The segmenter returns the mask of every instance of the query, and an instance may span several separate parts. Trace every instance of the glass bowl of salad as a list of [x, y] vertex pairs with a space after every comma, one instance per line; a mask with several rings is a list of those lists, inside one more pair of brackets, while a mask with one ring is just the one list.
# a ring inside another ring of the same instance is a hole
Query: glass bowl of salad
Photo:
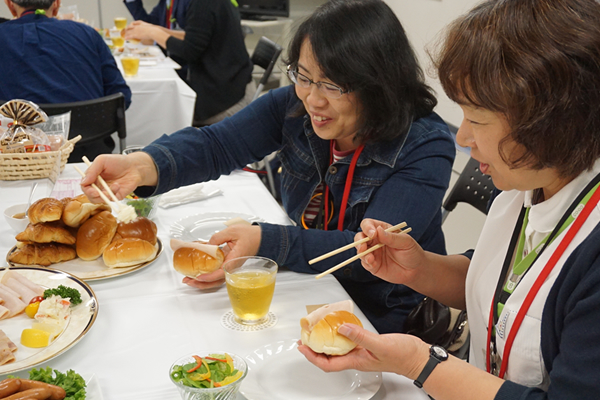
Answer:
[[199, 352], [179, 358], [174, 362], [169, 371], [170, 379], [176, 386], [183, 400], [225, 400], [235, 398], [242, 382], [247, 374], [248, 368], [244, 359], [236, 354], [221, 352], [213, 353]]
[[145, 217], [151, 219], [155, 217], [158, 208], [158, 204], [160, 199], [160, 195], [148, 197], [149, 198], [139, 198], [133, 195], [129, 195], [124, 199], [122, 201], [124, 204], [133, 206], [136, 212], [137, 216]]

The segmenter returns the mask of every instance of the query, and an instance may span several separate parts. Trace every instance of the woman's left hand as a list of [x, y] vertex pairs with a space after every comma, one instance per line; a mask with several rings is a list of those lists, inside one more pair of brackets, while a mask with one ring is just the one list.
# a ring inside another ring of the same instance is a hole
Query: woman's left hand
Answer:
[[379, 372], [390, 372], [406, 376], [415, 380], [429, 358], [428, 345], [415, 336], [403, 334], [386, 334], [380, 335], [369, 331], [356, 325], [346, 323], [338, 328], [338, 332], [359, 345], [349, 353], [343, 356], [330, 356], [313, 352], [308, 346], [299, 345], [298, 350], [312, 363], [326, 372], [332, 372], [350, 369]]
[[[224, 263], [234, 258], [257, 255], [261, 240], [261, 228], [257, 225], [240, 225], [234, 225], [214, 234], [209, 241], [209, 244], [216, 245], [226, 244], [224, 250], [225, 254]], [[195, 279], [187, 277], [183, 279], [183, 283], [201, 289], [208, 289], [220, 286], [225, 282], [224, 271], [220, 269], [211, 273], [197, 276]]]

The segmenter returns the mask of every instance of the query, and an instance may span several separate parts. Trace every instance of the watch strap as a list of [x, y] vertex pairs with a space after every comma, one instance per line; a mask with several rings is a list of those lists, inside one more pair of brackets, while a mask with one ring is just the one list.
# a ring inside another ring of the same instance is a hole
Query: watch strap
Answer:
[[434, 368], [442, 361], [437, 358], [431, 355], [428, 361], [418, 377], [417, 378], [413, 383], [419, 388], [422, 388], [425, 381], [429, 376], [434, 369]]

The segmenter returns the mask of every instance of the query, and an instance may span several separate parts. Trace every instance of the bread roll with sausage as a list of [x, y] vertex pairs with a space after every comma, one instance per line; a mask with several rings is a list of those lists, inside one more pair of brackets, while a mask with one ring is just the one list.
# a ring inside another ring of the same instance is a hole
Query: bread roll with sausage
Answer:
[[170, 243], [171, 248], [174, 252], [173, 259], [173, 265], [176, 271], [188, 277], [194, 278], [199, 275], [214, 272], [220, 268], [224, 259], [224, 253], [218, 246], [210, 245], [199, 242], [187, 242], [177, 239], [172, 239]]
[[306, 345], [311, 348], [314, 352], [330, 355], [345, 355], [355, 348], [356, 344], [343, 335], [338, 334], [337, 330], [343, 323], [352, 323], [362, 327], [362, 323], [353, 313], [353, 303], [349, 300], [322, 306], [305, 317], [301, 319], [301, 336], [302, 344]]
[[52, 198], [43, 198], [38, 200], [31, 205], [28, 210], [28, 217], [31, 223], [34, 224], [42, 222], [46, 222], [57, 221], [61, 219], [62, 213], [64, 208], [64, 204], [59, 200]]
[[89, 219], [79, 228], [77, 236], [76, 247], [77, 255], [82, 259], [87, 261], [94, 260], [101, 256], [106, 248], [111, 242], [115, 234], [117, 227], [117, 219], [108, 211], [102, 211]]
[[155, 223], [146, 217], [139, 217], [129, 222], [119, 222], [117, 228], [113, 241], [123, 238], [138, 238], [147, 241], [153, 245], [155, 245], [157, 241], [157, 228]]
[[65, 205], [62, 216], [62, 221], [67, 225], [71, 227], [76, 228], [80, 226], [92, 216], [104, 211], [110, 211], [111, 209], [109, 205], [102, 203], [95, 204], [90, 202], [86, 195], [82, 194], [66, 202]]
[[124, 238], [113, 241], [105, 250], [103, 254], [103, 260], [106, 266], [113, 268], [118, 268], [136, 265], [153, 260], [156, 256], [157, 252], [157, 247], [146, 241], [138, 238]]

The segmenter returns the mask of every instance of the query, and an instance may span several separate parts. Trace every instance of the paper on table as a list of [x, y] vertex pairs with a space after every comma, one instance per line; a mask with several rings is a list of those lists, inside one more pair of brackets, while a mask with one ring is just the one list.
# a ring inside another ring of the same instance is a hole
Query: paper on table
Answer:
[[162, 208], [167, 208], [192, 202], [207, 199], [219, 195], [223, 193], [220, 189], [210, 184], [205, 184], [199, 183], [174, 189], [162, 195], [159, 201], [159, 206]]

